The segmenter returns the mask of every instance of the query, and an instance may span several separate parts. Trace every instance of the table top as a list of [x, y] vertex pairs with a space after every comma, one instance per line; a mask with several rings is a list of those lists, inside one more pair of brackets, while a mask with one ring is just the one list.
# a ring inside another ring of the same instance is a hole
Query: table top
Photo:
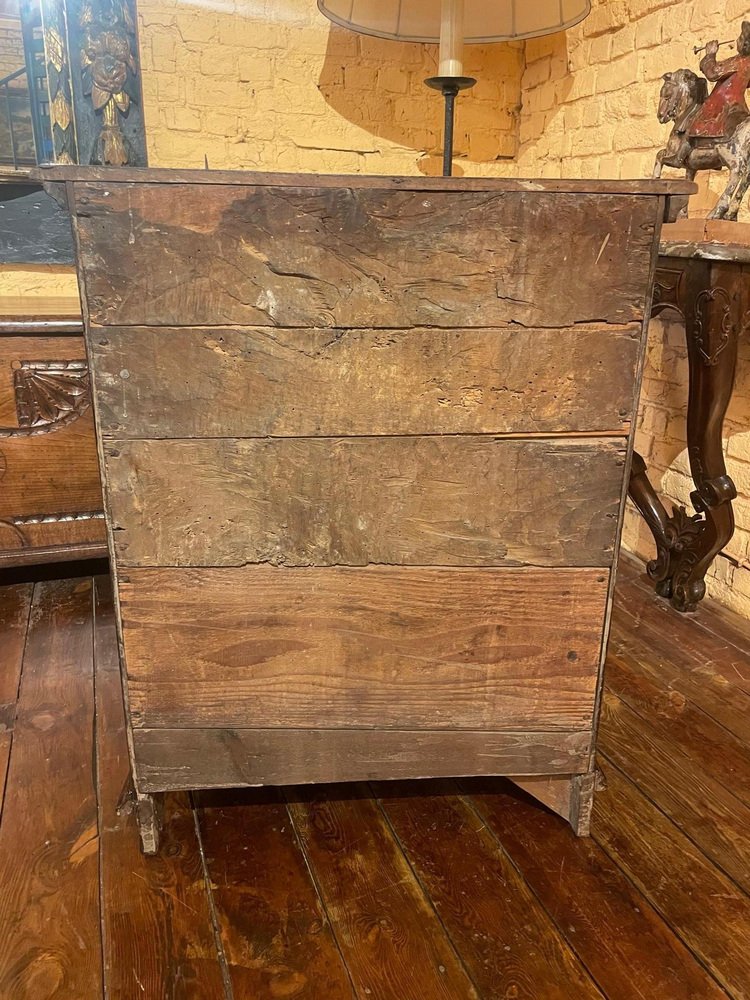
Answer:
[[485, 191], [660, 195], [683, 195], [697, 192], [697, 185], [686, 180], [644, 179], [625, 180], [485, 178], [359, 175], [297, 174], [235, 170], [214, 170], [151, 168], [120, 168], [49, 164], [38, 167], [31, 172], [32, 180], [44, 182], [82, 182], [237, 185], [253, 186], [332, 187], [437, 191]]
[[750, 224], [723, 220], [699, 219], [685, 219], [677, 222], [663, 225], [661, 233], [660, 252], [661, 257], [690, 258], [739, 263], [750, 263]]

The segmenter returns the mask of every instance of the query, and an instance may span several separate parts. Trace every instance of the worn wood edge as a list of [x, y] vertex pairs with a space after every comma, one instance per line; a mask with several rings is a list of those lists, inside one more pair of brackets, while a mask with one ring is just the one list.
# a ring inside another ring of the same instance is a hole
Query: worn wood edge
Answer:
[[[140, 729], [133, 730], [140, 790], [147, 793], [181, 789], [251, 787], [265, 785], [297, 785], [321, 783], [399, 779], [437, 778], [446, 776], [446, 765], [436, 757], [428, 764], [431, 741], [456, 748], [458, 742], [470, 743], [449, 771], [455, 777], [518, 775], [526, 767], [528, 775], [565, 775], [567, 779], [586, 770], [591, 731], [544, 731], [408, 730], [232, 729], [228, 728]], [[227, 768], [229, 772], [208, 782], [203, 767], [199, 775], [187, 765], [146, 764], [143, 756], [160, 748], [180, 746], [179, 759], [185, 761], [185, 753], [197, 755], [218, 773]], [[382, 774], [372, 760], [388, 753], [403, 756], [397, 771], [389, 759]], [[274, 744], [261, 753], [251, 747], [245, 750], [244, 742], [260, 735]], [[488, 741], [500, 744], [494, 755], [487, 751]], [[529, 750], [536, 748], [536, 763], [529, 763]], [[346, 753], [355, 753], [354, 762], [342, 762]], [[335, 774], [329, 760], [337, 761]]]
[[[14, 621], [4, 622], [5, 629], [2, 648], [0, 646], [0, 658], [6, 661], [3, 669], [7, 669], [8, 659], [11, 665], [7, 671], [14, 689], [15, 699], [7, 704], [0, 706], [0, 772], [0, 820], [2, 816], [13, 744], [13, 737], [17, 715], [23, 664], [33, 604], [34, 583], [22, 583], [2, 588], [10, 603], [14, 601], [13, 592], [19, 593], [19, 617]], [[9, 631], [11, 636], [16, 635], [16, 642], [8, 642]]]
[[[131, 776], [136, 797], [142, 794], [135, 765], [135, 754], [132, 735], [132, 720], [123, 635], [122, 614], [119, 591], [119, 576], [115, 554], [112, 517], [110, 509], [107, 473], [101, 427], [95, 371], [94, 366], [89, 369], [91, 401], [96, 433], [95, 435], [107, 539], [107, 554], [109, 559], [121, 681], [123, 692], [127, 742]], [[71, 226], [76, 254], [76, 273], [86, 340], [90, 332], [90, 318], [84, 268], [80, 266], [82, 248], [76, 208], [75, 187], [68, 181], [64, 187], [71, 218]]]
[[[593, 773], [598, 732], [601, 715], [604, 685], [604, 674], [613, 613], [618, 563], [622, 540], [638, 420], [633, 420], [627, 442], [618, 520], [613, 549], [613, 559], [610, 574], [600, 646], [600, 661], [596, 684], [592, 727], [593, 735], [589, 759], [589, 772]], [[657, 203], [646, 301], [642, 326], [640, 350], [633, 387], [633, 402], [630, 412], [638, 414], [646, 361], [648, 335], [659, 255], [659, 241], [665, 207], [665, 198], [661, 197]], [[589, 832], [593, 798], [593, 786], [591, 800], [585, 808], [585, 815], [579, 820], [577, 813], [570, 821], [575, 831], [579, 825]]]
[[571, 783], [573, 774], [557, 776], [545, 775], [521, 776], [509, 776], [509, 780], [515, 785], [556, 814], [567, 820], [571, 817]]
[[298, 187], [332, 187], [397, 189], [420, 191], [489, 191], [659, 195], [692, 194], [698, 192], [697, 184], [681, 179], [644, 179], [622, 180], [494, 178], [475, 178], [339, 174], [305, 174], [234, 170], [200, 170], [196, 169], [91, 167], [45, 164], [30, 170], [30, 178], [47, 188], [47, 184], [56, 182], [155, 183]]
[[73, 545], [44, 546], [13, 549], [5, 549], [0, 551], [0, 569], [41, 564], [107, 558], [108, 554], [107, 544], [101, 543], [77, 543]]
[[37, 334], [41, 336], [81, 336], [85, 330], [81, 319], [65, 317], [31, 317], [25, 318], [0, 315], [0, 338], [22, 335], [27, 336]]

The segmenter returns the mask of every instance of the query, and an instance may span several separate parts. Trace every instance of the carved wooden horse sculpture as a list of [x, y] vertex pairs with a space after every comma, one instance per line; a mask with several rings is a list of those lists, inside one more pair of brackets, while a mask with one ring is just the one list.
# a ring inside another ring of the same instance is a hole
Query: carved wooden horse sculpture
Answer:
[[741, 122], [729, 138], [698, 144], [688, 136], [690, 127], [707, 96], [707, 81], [689, 69], [680, 69], [674, 72], [664, 74], [658, 109], [658, 118], [661, 123], [675, 122], [665, 148], [657, 153], [653, 176], [660, 177], [663, 165], [685, 170], [688, 179], [692, 180], [698, 170], [729, 168], [729, 178], [726, 188], [708, 218], [735, 220], [743, 197], [750, 183], [750, 117]]

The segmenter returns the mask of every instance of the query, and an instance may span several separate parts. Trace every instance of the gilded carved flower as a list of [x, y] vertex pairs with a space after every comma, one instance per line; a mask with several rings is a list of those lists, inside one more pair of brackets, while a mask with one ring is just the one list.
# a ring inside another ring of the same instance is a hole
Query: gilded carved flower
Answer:
[[135, 71], [135, 67], [129, 39], [124, 31], [115, 27], [102, 30], [97, 33], [89, 31], [82, 55], [84, 73], [85, 91], [91, 93], [94, 108], [98, 110], [106, 105], [110, 97], [114, 97], [116, 103], [123, 112], [129, 107], [130, 99], [126, 89], [129, 68]]

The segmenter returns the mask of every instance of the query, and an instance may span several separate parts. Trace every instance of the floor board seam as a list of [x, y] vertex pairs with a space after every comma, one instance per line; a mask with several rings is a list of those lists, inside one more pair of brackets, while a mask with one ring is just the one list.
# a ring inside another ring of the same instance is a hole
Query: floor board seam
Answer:
[[474, 989], [479, 1000], [483, 1000], [484, 996], [466, 964], [443, 920], [430, 894], [420, 878], [401, 840], [392, 824], [387, 811], [372, 785], [369, 781], [367, 786], [374, 801], [384, 819], [385, 824], [423, 896], [428, 906], [432, 911], [451, 949], [456, 957], [458, 964], [463, 970]]
[[573, 942], [569, 939], [527, 879], [523, 872], [512, 856], [505, 848], [500, 838], [492, 827], [479, 807], [473, 800], [472, 794], [464, 790], [463, 783], [460, 779], [458, 785], [459, 794], [461, 799], [482, 824], [501, 853], [506, 857], [508, 861], [539, 906], [551, 925], [557, 932], [557, 936], [570, 953], [575, 957], [581, 968], [586, 974], [593, 985], [600, 994], [603, 1000], [607, 1000], [607, 995], [603, 987], [598, 981], [583, 958], [578, 952]]
[[[649, 904], [669, 930], [677, 937], [696, 962], [731, 1000], [747, 1000], [741, 995], [732, 993], [686, 939], [677, 924], [673, 924], [645, 887], [643, 889], [625, 867], [614, 857], [605, 844], [596, 833], [595, 824], [592, 824], [591, 836], [594, 841], [605, 853], [642, 898]], [[679, 828], [670, 817], [646, 796], [635, 782], [616, 765], [602, 754], [608, 765], [618, 772], [624, 780], [633, 786], [636, 792], [662, 814], [666, 820], [680, 832]], [[714, 868], [719, 868], [704, 855], [707, 864]]]
[[289, 788], [285, 787], [281, 789], [281, 801], [283, 802], [295, 843], [302, 857], [304, 865], [314, 890], [317, 900], [330, 931], [332, 939], [351, 987], [353, 1000], [362, 1000], [357, 990], [348, 964], [345, 958], [318, 879], [314, 869], [313, 864], [304, 847], [304, 843], [294, 819], [293, 812], [289, 807]]
[[205, 854], [197, 807], [193, 793], [189, 791], [188, 796], [193, 818], [198, 850], [201, 861], [201, 866], [216, 950], [225, 993], [225, 1000], [234, 1000], [234, 994], [230, 968], [223, 945], [216, 907], [211, 886], [210, 874]]

